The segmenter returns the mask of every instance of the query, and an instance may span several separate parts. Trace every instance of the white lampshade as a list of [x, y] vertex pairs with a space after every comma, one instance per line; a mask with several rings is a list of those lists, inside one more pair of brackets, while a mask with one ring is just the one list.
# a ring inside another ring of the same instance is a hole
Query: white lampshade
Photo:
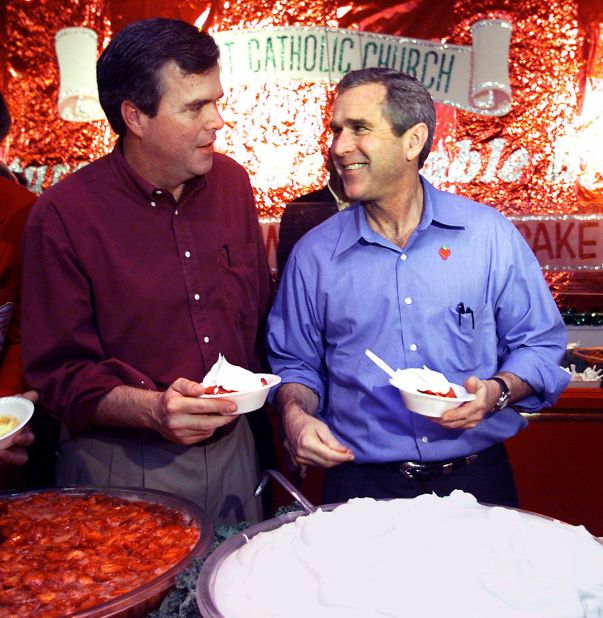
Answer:
[[65, 120], [75, 122], [85, 122], [104, 119], [105, 117], [99, 102], [96, 79], [97, 35], [92, 29], [81, 27], [70, 27], [60, 30], [55, 37], [55, 43], [60, 75], [60, 85], [58, 101], [58, 110], [61, 117]]

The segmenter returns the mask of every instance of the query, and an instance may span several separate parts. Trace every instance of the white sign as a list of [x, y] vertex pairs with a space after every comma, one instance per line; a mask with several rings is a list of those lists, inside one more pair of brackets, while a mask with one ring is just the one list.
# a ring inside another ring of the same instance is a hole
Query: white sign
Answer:
[[509, 112], [511, 105], [511, 90], [509, 82], [508, 61], [511, 27], [508, 21], [497, 19], [478, 20], [471, 28], [473, 46], [461, 46], [353, 30], [312, 27], [287, 27], [217, 32], [213, 34], [221, 50], [221, 68], [223, 84], [227, 87], [273, 80], [316, 82], [337, 82], [350, 70], [371, 67], [386, 66], [414, 76], [429, 90], [435, 101], [483, 115], [501, 116]]

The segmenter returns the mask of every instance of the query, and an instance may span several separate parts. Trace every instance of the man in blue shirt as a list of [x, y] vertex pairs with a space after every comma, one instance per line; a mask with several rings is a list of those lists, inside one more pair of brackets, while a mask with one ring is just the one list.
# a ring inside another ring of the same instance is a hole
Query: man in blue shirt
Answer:
[[[434, 188], [418, 174], [431, 148], [435, 124], [435, 107], [427, 90], [416, 79], [386, 68], [372, 68], [349, 73], [339, 83], [333, 111], [331, 154], [352, 206], [328, 219], [301, 239], [290, 256], [269, 321], [268, 339], [273, 370], [283, 378], [277, 397], [285, 432], [285, 445], [297, 465], [326, 467], [323, 501], [336, 503], [355, 496], [410, 497], [431, 491], [443, 496], [458, 488], [472, 493], [482, 502], [518, 505], [512, 473], [503, 444], [527, 424], [514, 408], [530, 412], [553, 404], [567, 384], [567, 374], [558, 366], [567, 340], [564, 325], [532, 252], [514, 226], [494, 209]], [[363, 354], [367, 347], [395, 368], [430, 367], [476, 395], [475, 400], [447, 412], [438, 420], [408, 412], [386, 375]]]

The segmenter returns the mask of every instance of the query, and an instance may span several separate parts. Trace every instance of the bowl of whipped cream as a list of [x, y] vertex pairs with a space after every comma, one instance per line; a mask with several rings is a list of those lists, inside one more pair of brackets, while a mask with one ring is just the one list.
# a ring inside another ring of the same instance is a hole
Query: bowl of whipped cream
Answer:
[[441, 417], [444, 412], [475, 399], [475, 395], [467, 392], [463, 386], [449, 382], [443, 374], [423, 366], [423, 368], [398, 369], [390, 380], [390, 384], [397, 388], [406, 407], [411, 411], [428, 417]]
[[457, 490], [445, 498], [428, 493], [413, 499], [376, 500], [360, 497], [338, 505], [323, 505], [313, 514], [288, 513], [255, 525], [228, 538], [206, 559], [200, 572], [195, 595], [201, 614], [206, 618], [428, 618], [440, 617], [453, 618], [580, 618], [603, 615], [603, 546], [583, 526], [573, 526], [526, 511], [479, 504], [472, 495]]
[[207, 399], [226, 399], [237, 404], [237, 411], [233, 413], [237, 415], [255, 411], [263, 406], [271, 389], [281, 382], [280, 376], [266, 373], [255, 373], [241, 367], [229, 363], [223, 355], [219, 354], [218, 359], [200, 383], [205, 392], [200, 397]]

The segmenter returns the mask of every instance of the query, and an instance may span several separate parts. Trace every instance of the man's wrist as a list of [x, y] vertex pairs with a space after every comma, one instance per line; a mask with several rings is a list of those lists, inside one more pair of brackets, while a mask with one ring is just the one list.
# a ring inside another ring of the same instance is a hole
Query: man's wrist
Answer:
[[149, 391], [126, 385], [119, 385], [107, 393], [99, 402], [92, 420], [95, 425], [126, 427], [143, 429], [156, 430], [161, 421], [161, 412], [162, 406], [161, 397], [162, 393], [155, 391]]
[[507, 407], [510, 402], [511, 398], [511, 393], [509, 387], [507, 383], [502, 377], [498, 376], [494, 376], [488, 380], [496, 382], [500, 390], [500, 394], [493, 407], [492, 410], [499, 411]]
[[163, 423], [163, 403], [162, 392], [152, 391], [146, 391], [143, 397], [143, 421], [145, 428], [158, 432]]
[[300, 414], [307, 414], [313, 417], [317, 412], [319, 400], [317, 394], [307, 386], [296, 383], [286, 383], [279, 388], [276, 399], [281, 418], [296, 416]]

